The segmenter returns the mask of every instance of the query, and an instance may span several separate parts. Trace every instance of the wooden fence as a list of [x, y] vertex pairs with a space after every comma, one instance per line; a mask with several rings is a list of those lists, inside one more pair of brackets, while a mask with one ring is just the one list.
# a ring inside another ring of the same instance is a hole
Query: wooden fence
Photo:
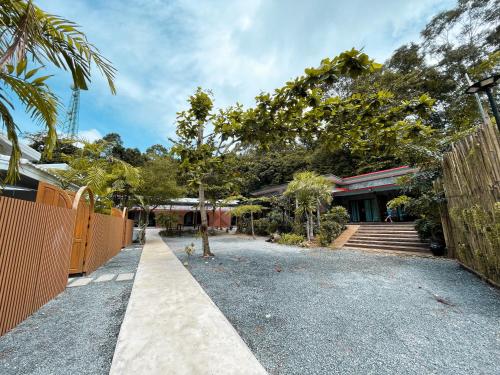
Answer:
[[496, 284], [500, 284], [500, 135], [498, 130], [494, 125], [490, 124], [479, 127], [474, 134], [461, 141], [454, 144], [451, 151], [445, 154], [443, 161], [443, 178], [436, 184], [442, 184], [447, 202], [441, 212], [445, 237], [450, 256], [455, 257], [463, 264]]
[[90, 273], [95, 271], [99, 267], [117, 254], [124, 245], [123, 240], [123, 234], [127, 223], [120, 217], [100, 214], [96, 213], [93, 216], [90, 229], [90, 237], [87, 249], [83, 271], [86, 273]]
[[10, 198], [0, 197], [0, 336], [11, 329], [65, 289], [69, 273], [80, 272], [90, 274], [119, 252], [121, 248], [132, 243], [133, 220], [126, 220], [125, 211], [115, 210], [113, 216], [93, 213], [93, 204], [89, 204], [80, 194], [68, 194], [62, 190], [48, 184], [40, 184], [36, 203]]
[[0, 335], [11, 329], [65, 289], [68, 277], [68, 269], [75, 212], [68, 209], [9, 198], [0, 197]]

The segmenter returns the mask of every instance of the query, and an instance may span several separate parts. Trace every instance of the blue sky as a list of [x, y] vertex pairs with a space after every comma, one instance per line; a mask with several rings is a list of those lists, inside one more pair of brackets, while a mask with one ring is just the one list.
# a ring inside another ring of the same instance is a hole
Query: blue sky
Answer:
[[[37, 4], [44, 9], [74, 21], [81, 25], [88, 37], [118, 69], [116, 84], [118, 92], [115, 97], [110, 94], [103, 79], [96, 72], [90, 90], [81, 94], [80, 121], [81, 135], [91, 140], [112, 131], [120, 133], [128, 147], [137, 147], [142, 150], [155, 143], [168, 144], [167, 138], [175, 134], [175, 113], [185, 108], [187, 97], [199, 86], [214, 91], [216, 107], [222, 107], [239, 102], [250, 107], [259, 91], [270, 91], [303, 72], [304, 68], [318, 65], [322, 58], [335, 56], [340, 52], [353, 47], [362, 48], [372, 57], [381, 63], [400, 45], [419, 38], [419, 32], [428, 20], [439, 11], [451, 7], [456, 2], [451, 0], [356, 0], [344, 1], [322, 0], [254, 0], [212, 1], [190, 0], [37, 0]], [[60, 72], [49, 81], [67, 106], [70, 96], [70, 81], [68, 73]], [[36, 131], [36, 127], [19, 109], [15, 115], [22, 130]]]

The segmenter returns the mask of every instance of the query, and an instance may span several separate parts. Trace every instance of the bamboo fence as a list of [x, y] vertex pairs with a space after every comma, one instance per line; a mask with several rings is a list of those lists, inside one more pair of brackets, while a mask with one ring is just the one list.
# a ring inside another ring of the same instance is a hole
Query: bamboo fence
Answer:
[[498, 129], [492, 123], [480, 127], [471, 135], [453, 145], [451, 151], [445, 154], [443, 161], [443, 177], [437, 184], [442, 184], [446, 198], [446, 205], [441, 212], [444, 232], [450, 256], [455, 257], [466, 266], [496, 284], [500, 284], [500, 135]]

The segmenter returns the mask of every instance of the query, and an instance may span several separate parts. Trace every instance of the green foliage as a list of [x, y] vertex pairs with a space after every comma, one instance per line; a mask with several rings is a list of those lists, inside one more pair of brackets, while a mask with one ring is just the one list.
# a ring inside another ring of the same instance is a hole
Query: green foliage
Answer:
[[105, 151], [106, 155], [114, 157], [119, 159], [135, 167], [142, 166], [145, 161], [145, 156], [136, 148], [126, 148], [123, 146], [123, 142], [120, 135], [117, 133], [109, 133], [102, 138], [102, 141], [106, 142], [106, 146]]
[[[113, 94], [115, 93], [114, 80], [115, 69], [86, 38], [85, 34], [72, 22], [45, 12], [30, 1], [22, 0], [3, 0], [0, 9], [0, 80], [3, 86], [3, 91], [9, 91], [21, 102], [25, 110], [33, 120], [45, 126], [47, 131], [45, 154], [49, 158], [56, 144], [56, 123], [59, 101], [46, 82], [50, 76], [40, 74], [47, 64], [59, 69], [70, 71], [75, 87], [86, 90], [91, 78], [91, 67], [95, 66], [104, 75]], [[0, 120], [6, 128], [8, 138], [12, 143], [11, 159], [6, 179], [7, 182], [14, 182], [18, 177], [18, 164], [21, 155], [17, 136], [18, 128], [11, 113], [15, 105], [4, 95], [0, 95]], [[36, 65], [29, 67], [29, 63]]]
[[[254, 234], [261, 236], [266, 236], [271, 234], [275, 232], [276, 225], [272, 221], [267, 218], [262, 218], [260, 219], [256, 219], [252, 222], [254, 222]], [[251, 222], [250, 217], [242, 217], [238, 218], [238, 232], [241, 233], [251, 235], [252, 233]]]
[[334, 221], [328, 220], [323, 220], [320, 227], [319, 236], [319, 242], [321, 246], [329, 246], [332, 242], [334, 240], [341, 234], [343, 230], [342, 225]]
[[322, 224], [324, 220], [325, 221], [332, 221], [337, 223], [341, 225], [341, 229], [345, 229], [346, 225], [349, 221], [350, 217], [346, 208], [342, 206], [334, 206], [329, 209], [329, 211], [322, 215]]
[[43, 132], [38, 132], [36, 133], [31, 133], [24, 136], [29, 142], [29, 146], [36, 150], [42, 154], [41, 161], [43, 163], [61, 163], [65, 162], [64, 156], [66, 156], [75, 154], [79, 149], [75, 146], [75, 139], [70, 139], [58, 137], [53, 150], [52, 151], [52, 155], [49, 159], [46, 154], [47, 134]]
[[306, 239], [302, 236], [294, 233], [283, 233], [278, 241], [279, 244], [288, 245], [301, 245], [305, 240]]
[[168, 212], [170, 213], [161, 213], [157, 215], [156, 216], [156, 223], [160, 225], [166, 229], [166, 230], [171, 229], [175, 227], [178, 221], [178, 219], [177, 214]]
[[405, 195], [401, 195], [397, 197], [392, 199], [387, 203], [387, 207], [390, 209], [396, 209], [402, 207], [404, 207], [410, 204], [411, 204], [411, 198]]
[[259, 205], [254, 205], [251, 204], [247, 205], [243, 205], [232, 208], [231, 211], [232, 215], [237, 216], [235, 217], [240, 217], [244, 216], [248, 214], [254, 214], [262, 212], [263, 208], [263, 206]]
[[306, 235], [309, 241], [311, 240], [314, 235], [314, 222], [313, 215], [315, 212], [319, 212], [321, 202], [330, 203], [332, 198], [331, 191], [331, 182], [325, 178], [316, 174], [317, 173], [308, 171], [297, 173], [292, 181], [288, 185], [285, 195], [294, 197], [296, 204], [296, 208], [295, 213], [297, 218], [306, 217]]
[[178, 166], [177, 162], [170, 157], [166, 156], [162, 156], [146, 161], [140, 169], [141, 181], [134, 191], [135, 195], [141, 196], [144, 200], [144, 204], [155, 207], [161, 204], [167, 204], [170, 199], [177, 198], [183, 194], [183, 189], [177, 183], [177, 176]]
[[89, 186], [92, 190], [96, 198], [96, 209], [101, 210], [107, 209], [114, 205], [120, 204], [126, 207], [128, 199], [132, 193], [141, 183], [140, 170], [119, 159], [104, 156], [105, 143], [101, 142], [85, 143], [82, 148], [72, 155], [66, 155], [62, 158], [70, 167], [66, 170], [52, 170], [63, 180], [63, 188], [71, 183], [81, 186]]
[[407, 198], [396, 199], [395, 203], [403, 203], [407, 213], [411, 215], [419, 218], [416, 223], [416, 229], [422, 239], [430, 239], [444, 243], [444, 239], [441, 221], [440, 211], [440, 207], [444, 200], [444, 192], [435, 190], [433, 182], [441, 173], [439, 164], [423, 164], [422, 170], [419, 173], [412, 176], [406, 176], [398, 180], [403, 192], [410, 195], [402, 195]]
[[329, 211], [322, 215], [321, 219], [321, 223], [319, 233], [319, 241], [321, 246], [329, 246], [342, 232], [346, 227], [346, 225], [349, 221], [349, 216], [347, 211], [344, 207], [340, 206], [333, 206]]

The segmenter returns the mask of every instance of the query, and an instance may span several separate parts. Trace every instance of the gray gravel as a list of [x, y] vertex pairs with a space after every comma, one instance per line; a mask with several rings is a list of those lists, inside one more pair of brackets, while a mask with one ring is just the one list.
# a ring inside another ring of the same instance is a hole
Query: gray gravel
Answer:
[[[4, 336], [0, 337], [0, 375], [24, 374], [50, 375], [87, 374], [108, 374], [110, 367], [118, 335], [134, 281], [119, 281], [113, 280], [100, 283], [91, 283], [84, 286], [68, 288], [56, 298], [45, 305], [33, 315]], [[89, 276], [95, 278], [101, 274], [135, 272], [137, 267], [141, 252], [141, 246], [132, 246], [123, 251]]]
[[195, 238], [167, 238], [167, 242], [181, 260], [185, 262], [184, 246], [195, 241], [197, 254], [191, 258], [189, 268], [194, 276], [236, 329], [270, 374], [500, 374], [500, 292], [463, 269], [452, 260], [367, 253], [353, 250], [332, 251], [323, 249], [311, 250], [265, 243], [262, 239], [255, 240], [234, 236], [211, 237], [211, 247], [217, 258], [208, 261], [201, 258], [200, 240]]

